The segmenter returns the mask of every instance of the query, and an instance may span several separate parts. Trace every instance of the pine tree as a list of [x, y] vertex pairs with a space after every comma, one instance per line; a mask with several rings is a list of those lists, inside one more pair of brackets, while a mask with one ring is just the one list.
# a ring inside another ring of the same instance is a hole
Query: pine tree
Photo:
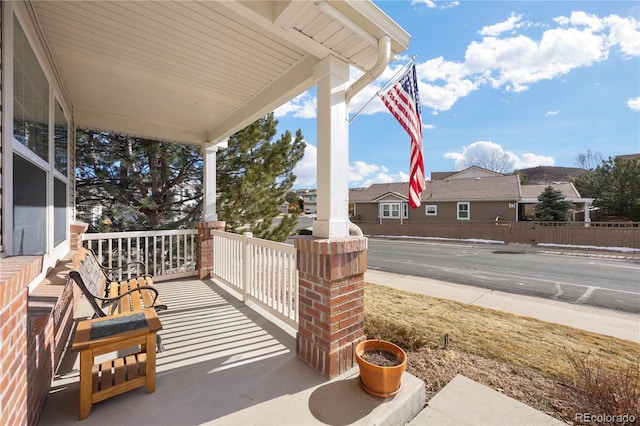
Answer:
[[[76, 171], [78, 216], [90, 224], [91, 230], [120, 232], [124, 231], [187, 228], [192, 227], [194, 221], [200, 220], [202, 213], [202, 160], [198, 147], [181, 144], [162, 142], [108, 133], [86, 130], [77, 132], [77, 167]], [[94, 206], [102, 206], [102, 214], [97, 222], [92, 221], [91, 212]]]
[[535, 207], [535, 214], [536, 220], [545, 221], [567, 221], [570, 219], [569, 212], [572, 207], [572, 203], [570, 201], [566, 201], [564, 196], [561, 191], [554, 190], [552, 186], [548, 186], [538, 198], [538, 202]]
[[251, 231], [255, 237], [279, 241], [284, 241], [292, 232], [297, 224], [298, 218], [296, 214], [286, 214], [276, 226], [272, 224], [279, 212], [279, 207], [285, 200], [285, 196], [296, 180], [292, 170], [304, 154], [305, 145], [301, 131], [297, 131], [294, 139], [288, 130], [274, 141], [278, 122], [271, 113], [233, 135], [229, 139], [228, 148], [218, 152], [217, 171], [218, 199], [217, 198], [218, 218], [226, 223], [226, 230], [233, 232]]
[[594, 205], [603, 209], [611, 215], [622, 216], [635, 221], [640, 220], [640, 159], [617, 157], [610, 157], [606, 160], [602, 160], [601, 164], [575, 179], [574, 183], [581, 196], [585, 197], [594, 198]]

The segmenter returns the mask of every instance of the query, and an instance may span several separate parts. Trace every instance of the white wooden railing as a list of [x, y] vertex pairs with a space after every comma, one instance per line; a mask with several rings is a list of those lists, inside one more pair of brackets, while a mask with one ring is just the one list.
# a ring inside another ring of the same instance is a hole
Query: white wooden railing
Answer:
[[213, 261], [214, 267], [212, 275], [241, 293], [244, 301], [252, 301], [291, 326], [297, 329], [298, 305], [298, 277], [296, 259], [296, 250], [292, 245], [254, 238], [249, 231], [243, 235], [234, 234], [221, 231], [212, 231], [214, 257]]
[[188, 230], [167, 230], [101, 233], [87, 233], [82, 235], [83, 245], [93, 250], [101, 263], [109, 268], [120, 268], [132, 262], [141, 262], [145, 268], [135, 266], [124, 273], [120, 272], [119, 279], [128, 278], [133, 275], [146, 273], [154, 275], [154, 281], [177, 278], [196, 275], [196, 229]]

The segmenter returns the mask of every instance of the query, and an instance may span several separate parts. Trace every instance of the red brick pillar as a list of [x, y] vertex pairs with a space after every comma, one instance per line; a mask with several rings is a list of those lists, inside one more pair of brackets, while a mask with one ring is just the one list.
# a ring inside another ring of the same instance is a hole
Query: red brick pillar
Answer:
[[196, 266], [199, 279], [208, 278], [213, 267], [213, 238], [211, 234], [212, 230], [224, 231], [225, 227], [225, 222], [221, 221], [210, 221], [208, 222], [196, 222], [196, 228], [198, 233], [197, 237], [196, 258]]
[[367, 239], [363, 237], [347, 237], [331, 239], [320, 239], [309, 235], [295, 238], [294, 244], [297, 249], [297, 260], [299, 275], [299, 327], [297, 337], [297, 353], [298, 357], [328, 378], [332, 378], [348, 370], [355, 365], [354, 352], [355, 346], [364, 339], [364, 273], [366, 269], [366, 259]]
[[28, 425], [29, 408], [28, 403], [27, 369], [28, 363], [27, 305], [28, 285], [31, 281], [42, 269], [42, 260], [40, 256], [17, 256], [0, 259], [0, 425]]
[[75, 222], [70, 225], [70, 250], [74, 251], [79, 250], [82, 246], [82, 234], [86, 232], [88, 228], [88, 224], [83, 222]]

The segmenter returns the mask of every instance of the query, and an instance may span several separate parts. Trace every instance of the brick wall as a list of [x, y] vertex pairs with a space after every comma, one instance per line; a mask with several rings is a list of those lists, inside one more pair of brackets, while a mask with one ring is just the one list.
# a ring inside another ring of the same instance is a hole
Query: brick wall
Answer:
[[211, 230], [218, 230], [223, 231], [225, 227], [225, 222], [217, 221], [212, 221], [208, 222], [200, 222], [196, 223], [197, 235], [196, 258], [196, 266], [198, 273], [198, 279], [204, 279], [210, 277], [211, 270], [213, 269], [213, 239], [211, 235]]
[[348, 370], [355, 365], [354, 352], [355, 346], [364, 339], [364, 273], [366, 269], [366, 257], [367, 239], [360, 237], [348, 237], [328, 240], [311, 237], [297, 237], [294, 242], [297, 252], [299, 279], [299, 325], [297, 337], [297, 353], [299, 358], [328, 378], [332, 378]]
[[70, 265], [69, 259], [60, 262], [32, 292], [28, 295], [28, 286], [42, 270], [42, 258], [38, 256], [16, 256], [0, 259], [0, 425], [36, 425], [50, 389], [51, 381], [57, 366], [60, 362], [73, 326], [73, 311], [81, 293], [67, 279], [67, 272]]
[[[0, 2], [0, 142], [2, 139], [2, 135], [3, 131], [2, 126], [4, 112], [4, 108], [2, 104], [2, 67], [3, 69], [2, 58], [2, 12], [3, 2]], [[0, 200], [2, 199], [3, 188], [2, 187], [2, 181], [3, 183], [2, 174], [3, 154], [4, 144], [0, 143]], [[2, 203], [0, 202], [0, 247], [4, 246], [3, 245], [3, 233], [2, 227], [3, 223], [2, 216]]]
[[0, 425], [26, 425], [28, 420], [27, 376], [28, 365], [27, 348], [27, 306], [28, 284], [40, 273], [42, 266], [42, 259], [38, 256], [23, 256], [0, 259]]
[[82, 235], [86, 232], [88, 228], [88, 224], [83, 222], [75, 222], [70, 225], [70, 248], [73, 252], [73, 250], [79, 250], [82, 246]]
[[71, 260], [69, 256], [58, 264], [34, 290], [28, 297], [28, 372], [27, 376], [28, 396], [28, 424], [33, 426], [37, 424], [48, 395], [52, 378], [60, 362], [73, 327], [73, 317], [74, 309], [80, 296], [80, 290], [67, 280], [68, 271], [71, 267]]

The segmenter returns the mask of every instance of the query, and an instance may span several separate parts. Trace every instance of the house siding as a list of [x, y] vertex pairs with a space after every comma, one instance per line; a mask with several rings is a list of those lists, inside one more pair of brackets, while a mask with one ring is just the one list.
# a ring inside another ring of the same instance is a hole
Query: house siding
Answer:
[[2, 39], [3, 31], [2, 19], [3, 11], [3, 2], [0, 2], [0, 253], [4, 253], [3, 234], [4, 236], [3, 227], [3, 189], [2, 185], [3, 179], [2, 180], [3, 166], [3, 154], [4, 144], [2, 143], [3, 133], [2, 123], [4, 122], [4, 109], [2, 101], [3, 99], [3, 88], [2, 84], [3, 78], [3, 70], [2, 53], [3, 37]]
[[[505, 220], [512, 221], [516, 219], [515, 208], [509, 208], [509, 202], [505, 201], [496, 201], [492, 202], [470, 202], [470, 220], [480, 220], [485, 221], [495, 220], [499, 213], [501, 215], [500, 220]], [[515, 204], [515, 201], [511, 202]]]
[[[457, 220], [457, 203], [466, 201], [468, 200], [460, 200], [449, 202], [435, 202], [423, 201], [421, 206], [416, 209], [409, 208], [408, 218], [402, 220], [412, 223], [429, 222], [441, 222]], [[469, 220], [482, 221], [494, 221], [499, 213], [501, 213], [500, 220], [507, 221], [516, 221], [516, 209], [508, 206], [516, 201], [467, 201], [470, 203], [470, 215]], [[379, 221], [378, 209], [379, 203], [360, 203], [356, 204], [356, 214], [354, 220], [364, 222], [374, 222]], [[426, 205], [433, 205], [437, 206], [437, 215], [426, 215]], [[383, 222], [400, 222], [399, 219], [384, 218]]]
[[360, 221], [374, 221], [378, 220], [378, 203], [356, 203], [355, 206], [355, 220]]

